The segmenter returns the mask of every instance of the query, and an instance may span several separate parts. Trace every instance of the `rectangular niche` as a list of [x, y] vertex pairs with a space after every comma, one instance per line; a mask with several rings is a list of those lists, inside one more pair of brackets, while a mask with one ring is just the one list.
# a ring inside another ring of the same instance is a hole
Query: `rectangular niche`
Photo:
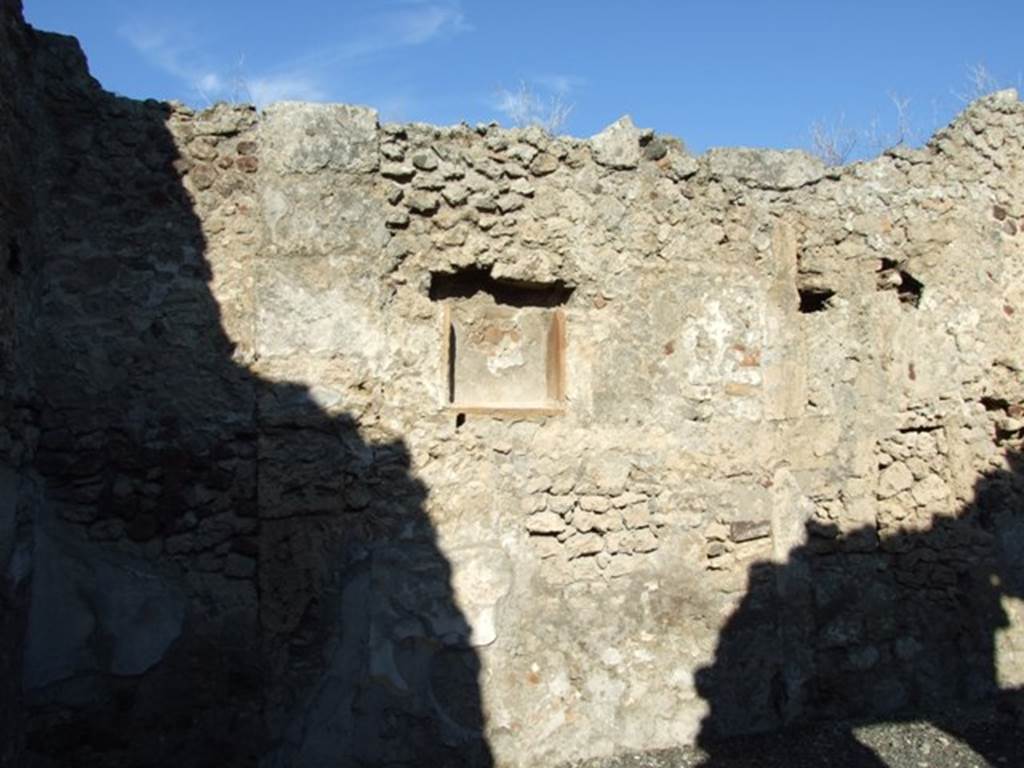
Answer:
[[443, 364], [446, 405], [462, 413], [489, 413], [544, 414], [561, 412], [565, 399], [565, 315], [561, 308], [572, 293], [572, 288], [560, 283], [529, 283], [491, 278], [489, 269], [473, 268], [454, 273], [436, 273], [432, 275], [430, 295], [433, 300], [443, 302], [444, 344]]

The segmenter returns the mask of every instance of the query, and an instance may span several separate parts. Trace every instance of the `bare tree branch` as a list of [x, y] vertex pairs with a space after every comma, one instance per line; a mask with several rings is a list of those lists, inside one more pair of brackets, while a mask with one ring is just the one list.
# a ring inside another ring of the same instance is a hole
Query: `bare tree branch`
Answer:
[[556, 94], [545, 99], [530, 88], [525, 81], [521, 81], [517, 90], [499, 89], [497, 96], [497, 109], [506, 115], [515, 127], [538, 126], [553, 135], [562, 129], [573, 109], [573, 105], [564, 101], [562, 95]]
[[968, 103], [1000, 89], [1000, 82], [993, 75], [984, 63], [980, 62], [968, 66], [966, 76], [967, 86], [961, 91], [953, 91], [954, 95], [962, 102]]
[[836, 166], [846, 164], [858, 142], [857, 132], [847, 126], [844, 114], [840, 114], [839, 118], [835, 122], [815, 121], [810, 127], [811, 139], [811, 153], [819, 157], [827, 166]]

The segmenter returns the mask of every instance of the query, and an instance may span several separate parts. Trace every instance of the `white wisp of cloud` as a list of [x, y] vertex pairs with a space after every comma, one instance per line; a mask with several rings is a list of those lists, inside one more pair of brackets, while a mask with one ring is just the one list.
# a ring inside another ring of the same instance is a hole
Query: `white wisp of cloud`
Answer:
[[387, 5], [389, 10], [350, 21], [349, 28], [355, 31], [335, 44], [322, 47], [278, 65], [261, 62], [259, 68], [250, 72], [244, 68], [244, 56], [232, 71], [222, 66], [206, 65], [215, 57], [195, 44], [186, 44], [181, 41], [198, 39], [182, 25], [157, 25], [136, 22], [124, 25], [119, 31], [121, 36], [150, 63], [185, 84], [192, 93], [208, 104], [221, 100], [248, 100], [260, 108], [279, 100], [321, 101], [338, 97], [328, 84], [343, 81], [345, 67], [359, 60], [396, 49], [422, 45], [447, 35], [459, 34], [471, 29], [457, 0], [408, 0]]

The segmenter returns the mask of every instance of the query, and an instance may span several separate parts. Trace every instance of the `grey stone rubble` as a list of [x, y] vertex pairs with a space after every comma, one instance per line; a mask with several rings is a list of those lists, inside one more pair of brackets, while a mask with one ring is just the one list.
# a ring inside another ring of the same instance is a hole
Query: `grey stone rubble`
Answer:
[[806, 722], [890, 718], [978, 700], [1024, 685], [1024, 522], [1019, 454], [1024, 427], [1024, 106], [1012, 90], [979, 99], [921, 149], [897, 148], [871, 161], [834, 169], [801, 152], [718, 148], [696, 158], [678, 141], [620, 120], [590, 141], [549, 135], [538, 129], [381, 124], [375, 111], [357, 106], [279, 103], [263, 111], [221, 104], [207, 110], [113, 97], [90, 78], [76, 41], [25, 27], [17, 1], [0, 0], [0, 711], [0, 763], [16, 765], [549, 765], [661, 749]]
[[683, 747], [619, 755], [563, 764], [559, 768], [957, 768], [996, 768], [1019, 765], [1021, 723], [1011, 718], [958, 711], [946, 713], [941, 727], [932, 722], [917, 720], [860, 724], [844, 722], [819, 723], [814, 726], [733, 739], [711, 751], [690, 747]]

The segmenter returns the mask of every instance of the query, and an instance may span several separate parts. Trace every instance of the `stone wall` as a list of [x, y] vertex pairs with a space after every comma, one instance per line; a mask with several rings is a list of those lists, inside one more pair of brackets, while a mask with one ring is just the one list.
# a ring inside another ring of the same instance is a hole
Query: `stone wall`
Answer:
[[979, 100], [921, 150], [898, 148], [870, 162], [830, 169], [801, 152], [718, 148], [695, 158], [677, 141], [620, 121], [589, 141], [489, 126], [380, 125], [373, 110], [341, 105], [278, 104], [262, 112], [223, 104], [206, 111], [109, 95], [88, 77], [74, 41], [25, 29], [16, 2], [0, 0], [0, 197], [3, 502], [0, 506], [0, 652], [7, 674], [1, 723], [40, 765], [260, 765], [459, 764], [525, 766], [679, 744], [821, 718], [886, 718], [983, 698], [1024, 683], [1020, 446], [1024, 425], [1024, 203], [1024, 106], [1011, 91]]
[[29, 254], [37, 242], [32, 216], [33, 178], [25, 160], [33, 154], [33, 125], [39, 116], [31, 91], [33, 34], [21, 23], [20, 10], [8, 2], [0, 2], [0, 91], [0, 765], [16, 765], [23, 752], [25, 726], [20, 674], [23, 664], [23, 647], [28, 611], [30, 559], [31, 520], [28, 448], [36, 435], [28, 408], [34, 379], [20, 343], [29, 331], [28, 296], [24, 278]]

